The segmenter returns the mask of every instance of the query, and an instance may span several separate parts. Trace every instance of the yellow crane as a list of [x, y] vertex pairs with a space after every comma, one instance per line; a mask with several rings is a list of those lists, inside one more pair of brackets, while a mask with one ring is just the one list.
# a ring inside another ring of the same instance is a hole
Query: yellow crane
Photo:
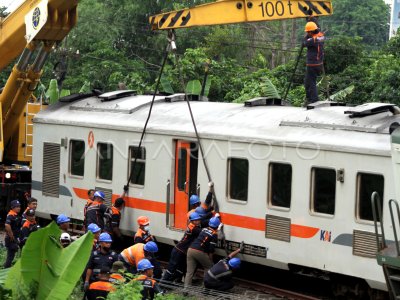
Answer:
[[[4, 19], [0, 20], [0, 70], [7, 66], [16, 58], [20, 56], [12, 71], [0, 96], [0, 112], [1, 116], [0, 127], [0, 162], [6, 159], [11, 161], [28, 162], [32, 159], [30, 153], [26, 151], [28, 146], [32, 146], [32, 131], [31, 120], [34, 114], [40, 109], [41, 105], [31, 105], [27, 104], [37, 86], [42, 73], [42, 69], [47, 58], [56, 43], [60, 42], [67, 35], [77, 22], [77, 10], [78, 0], [26, 0], [14, 11]], [[7, 147], [6, 156], [4, 154], [5, 147]]]
[[272, 0], [268, 1], [256, 0], [220, 0], [218, 1], [170, 12], [158, 14], [150, 17], [149, 21], [153, 30], [163, 30], [192, 27], [200, 26], [229, 24], [249, 22], [257, 22], [309, 17], [310, 16], [324, 16], [331, 15], [333, 11], [331, 0], [320, 1], [318, 0]]

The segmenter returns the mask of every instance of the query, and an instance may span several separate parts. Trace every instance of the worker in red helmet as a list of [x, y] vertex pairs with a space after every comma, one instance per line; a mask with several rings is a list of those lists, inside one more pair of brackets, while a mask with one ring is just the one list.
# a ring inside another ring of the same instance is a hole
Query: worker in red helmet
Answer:
[[138, 217], [137, 222], [139, 227], [135, 235], [134, 240], [134, 244], [141, 243], [145, 244], [150, 241], [155, 241], [155, 239], [150, 233], [150, 221], [148, 217], [146, 216], [142, 216]]
[[325, 39], [324, 35], [316, 23], [312, 21], [308, 21], [305, 27], [306, 35], [304, 39], [303, 44], [307, 49], [306, 66], [305, 87], [307, 104], [316, 102], [320, 99], [318, 97], [317, 84], [317, 77], [323, 73], [324, 47], [324, 43]]

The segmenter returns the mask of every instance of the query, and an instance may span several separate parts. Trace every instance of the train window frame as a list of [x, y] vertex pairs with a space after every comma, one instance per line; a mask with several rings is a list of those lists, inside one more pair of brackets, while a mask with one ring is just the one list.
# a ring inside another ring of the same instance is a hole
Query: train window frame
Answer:
[[[384, 210], [383, 206], [385, 193], [385, 177], [382, 173], [378, 173], [366, 171], [357, 171], [356, 176], [356, 191], [355, 212], [355, 218], [358, 223], [369, 224], [373, 224], [373, 217], [370, 219], [372, 220], [361, 218], [360, 213], [360, 199], [361, 179], [361, 175], [369, 175], [378, 176], [382, 177], [383, 181], [383, 194], [379, 193], [382, 202], [381, 204], [382, 210]], [[370, 205], [371, 201], [370, 195], [367, 200]], [[378, 220], [378, 223], [380, 223], [380, 220]]]
[[[291, 207], [292, 196], [293, 184], [293, 167], [291, 163], [287, 162], [275, 161], [271, 161], [268, 165], [268, 184], [267, 199], [268, 207], [271, 209], [283, 211], [290, 211]], [[273, 170], [273, 165], [282, 165], [289, 166], [291, 174], [290, 179], [290, 194], [289, 207], [284, 206], [274, 205], [272, 202], [272, 190], [273, 190], [272, 186], [273, 182], [272, 183], [273, 178], [272, 174]]]
[[[337, 186], [336, 169], [332, 167], [320, 166], [313, 166], [311, 167], [310, 178], [310, 205], [309, 209], [311, 215], [329, 218], [334, 218], [336, 211]], [[335, 188], [334, 203], [333, 213], [320, 212], [315, 210], [315, 172], [317, 169], [328, 170], [333, 171], [332, 177], [335, 184]]]
[[[131, 150], [139, 148], [138, 147], [138, 145], [130, 145], [128, 148], [128, 157], [129, 155], [128, 162], [128, 169], [127, 180], [129, 180], [129, 185], [130, 186], [138, 188], [144, 188], [146, 183], [146, 156], [147, 154], [146, 147], [142, 146], [140, 147], [141, 149], [140, 154], [141, 158], [138, 158], [136, 162], [140, 164], [144, 164], [144, 169], [143, 184], [134, 183], [130, 181], [129, 179], [131, 171], [131, 165], [134, 160], [133, 154]], [[144, 158], [141, 157], [144, 156]]]
[[[106, 183], [112, 182], [114, 173], [113, 171], [114, 163], [114, 147], [113, 143], [99, 141], [96, 145], [96, 181], [103, 182], [108, 182]], [[100, 178], [100, 164], [99, 145], [107, 145], [111, 146], [112, 152], [111, 150], [112, 155], [111, 162], [112, 160], [111, 167], [111, 179]]]
[[[249, 193], [249, 186], [250, 168], [250, 164], [248, 159], [243, 157], [229, 157], [227, 161], [227, 179], [226, 192], [227, 200], [238, 204], [242, 204], [244, 205], [248, 203]], [[243, 160], [247, 162], [247, 189], [246, 200], [237, 199], [232, 197], [231, 196], [231, 186], [232, 180], [230, 174], [231, 176], [231, 166], [232, 160]]]
[[[69, 142], [69, 151], [68, 156], [69, 154], [68, 169], [68, 173], [71, 178], [83, 179], [85, 174], [85, 165], [86, 145], [85, 140], [79, 139], [71, 139]], [[73, 148], [72, 144], [75, 142], [82, 142], [84, 146], [83, 157], [83, 175], [72, 174], [72, 159], [73, 155], [72, 154]]]

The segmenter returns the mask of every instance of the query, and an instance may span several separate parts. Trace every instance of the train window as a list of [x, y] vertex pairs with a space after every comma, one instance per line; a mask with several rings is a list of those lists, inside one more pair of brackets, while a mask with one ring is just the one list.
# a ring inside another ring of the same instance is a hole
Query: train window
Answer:
[[187, 166], [187, 150], [183, 148], [181, 148], [179, 149], [178, 158], [178, 171], [177, 186], [180, 191], [184, 191], [185, 189]]
[[97, 178], [107, 180], [112, 180], [112, 176], [113, 174], [112, 170], [113, 166], [113, 146], [112, 144], [104, 143], [98, 143], [97, 156]]
[[371, 196], [374, 191], [378, 192], [381, 200], [381, 208], [383, 204], [384, 190], [384, 178], [382, 175], [363, 173], [357, 173], [357, 203], [358, 217], [359, 219], [373, 221], [373, 217], [371, 201]]
[[318, 168], [312, 168], [312, 211], [318, 213], [328, 214], [333, 215], [335, 211], [335, 205], [336, 183], [336, 172], [334, 169]]
[[228, 180], [229, 180], [228, 184], [229, 198], [234, 200], [247, 201], [248, 193], [248, 182], [249, 168], [249, 164], [247, 159], [231, 158], [228, 161]]
[[[139, 185], [144, 186], [145, 178], [145, 169], [146, 155], [146, 151], [144, 147], [140, 147], [140, 150], [138, 147], [132, 146], [133, 147], [129, 147], [130, 159], [130, 172], [127, 176], [131, 176], [130, 183], [137, 185]], [[132, 170], [134, 161], [137, 154], [138, 154], [135, 167], [133, 174], [132, 175]]]
[[270, 163], [269, 168], [269, 203], [273, 206], [277, 206], [286, 208], [290, 208], [291, 202], [291, 197], [292, 175], [292, 167], [290, 164], [276, 163]]
[[75, 140], [71, 140], [70, 143], [70, 155], [69, 153], [70, 160], [70, 164], [69, 168], [70, 172], [71, 175], [80, 176], [84, 177], [84, 173], [85, 151], [85, 142], [83, 141]]

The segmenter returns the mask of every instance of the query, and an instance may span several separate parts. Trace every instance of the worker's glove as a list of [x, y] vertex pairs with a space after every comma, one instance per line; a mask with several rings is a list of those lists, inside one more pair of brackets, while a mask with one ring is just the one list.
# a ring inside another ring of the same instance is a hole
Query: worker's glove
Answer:
[[215, 213], [214, 217], [220, 218], [220, 214], [219, 213]]
[[222, 223], [220, 223], [219, 227], [218, 225], [218, 230], [221, 230], [223, 228], [224, 224]]
[[128, 185], [124, 185], [123, 190], [125, 191], [123, 192], [128, 192], [129, 188], [129, 186]]
[[214, 184], [211, 180], [208, 184], [208, 185], [210, 188], [214, 187]]
[[240, 249], [240, 253], [243, 253], [244, 249], [244, 241], [242, 241], [239, 248]]
[[89, 282], [85, 282], [84, 285], [84, 291], [86, 292], [88, 290], [89, 286]]

